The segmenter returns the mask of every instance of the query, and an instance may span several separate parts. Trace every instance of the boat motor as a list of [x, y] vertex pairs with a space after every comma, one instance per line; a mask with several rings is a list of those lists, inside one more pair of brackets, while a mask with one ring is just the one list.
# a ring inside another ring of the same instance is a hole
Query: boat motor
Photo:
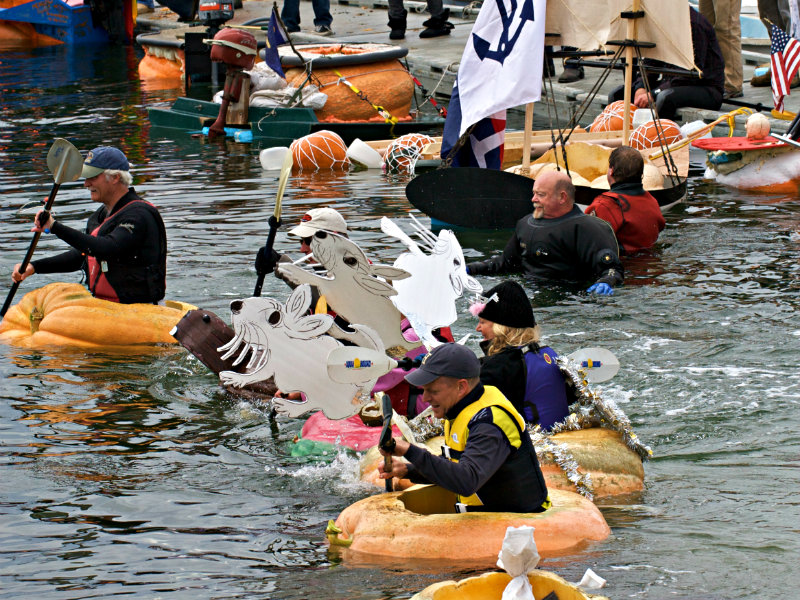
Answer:
[[234, 4], [233, 0], [201, 0], [198, 5], [198, 20], [202, 23], [210, 28], [214, 28], [218, 30], [222, 25], [234, 17]]
[[226, 119], [230, 116], [231, 123], [241, 125], [247, 123], [247, 115], [249, 107], [250, 83], [250, 77], [244, 70], [253, 68], [257, 52], [257, 45], [255, 37], [247, 31], [231, 28], [225, 28], [216, 34], [213, 39], [208, 42], [211, 46], [210, 56], [213, 63], [223, 63], [226, 68], [226, 75], [219, 115], [213, 125], [209, 129], [209, 139], [224, 134]]

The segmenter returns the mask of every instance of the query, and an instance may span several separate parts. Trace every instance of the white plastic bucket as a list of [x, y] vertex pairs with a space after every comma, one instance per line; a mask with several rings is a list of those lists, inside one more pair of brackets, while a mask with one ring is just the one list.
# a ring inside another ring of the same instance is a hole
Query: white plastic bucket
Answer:
[[374, 149], [359, 139], [357, 137], [347, 149], [346, 156], [352, 161], [368, 168], [381, 168], [383, 164], [383, 157]]
[[263, 169], [266, 170], [280, 170], [282, 167], [286, 153], [290, 151], [288, 147], [273, 147], [262, 150], [259, 154], [259, 160]]
[[645, 109], [636, 109], [633, 116], [632, 123], [632, 128], [634, 129], [654, 119], [653, 118], [650, 108]]

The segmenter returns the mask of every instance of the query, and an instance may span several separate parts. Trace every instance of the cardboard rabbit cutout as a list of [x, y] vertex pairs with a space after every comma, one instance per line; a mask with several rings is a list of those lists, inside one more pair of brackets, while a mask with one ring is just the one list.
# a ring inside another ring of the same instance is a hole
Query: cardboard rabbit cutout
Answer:
[[[234, 364], [239, 364], [250, 354], [246, 374], [222, 370], [220, 377], [223, 383], [240, 387], [274, 376], [275, 383], [282, 392], [302, 392], [306, 399], [301, 402], [275, 397], [272, 403], [277, 412], [286, 416], [297, 417], [312, 410], [321, 409], [329, 419], [341, 419], [354, 415], [369, 398], [369, 393], [382, 373], [372, 370], [364, 381], [344, 384], [331, 380], [327, 371], [327, 362], [330, 352], [342, 346], [340, 342], [326, 334], [334, 320], [329, 314], [310, 315], [311, 292], [309, 286], [301, 285], [292, 292], [285, 305], [266, 297], [256, 297], [233, 301], [231, 305], [234, 339], [218, 349], [226, 360], [239, 351], [239, 355]], [[372, 342], [372, 349], [383, 352], [383, 344], [376, 333], [363, 326], [353, 325], [356, 329]]]
[[466, 272], [466, 265], [461, 247], [453, 232], [448, 230], [440, 231], [437, 238], [414, 219], [412, 224], [429, 254], [425, 254], [418, 244], [389, 219], [385, 217], [381, 221], [381, 228], [383, 232], [398, 239], [406, 245], [409, 251], [402, 254], [396, 259], [394, 266], [411, 274], [409, 278], [393, 283], [397, 293], [391, 300], [406, 317], [422, 341], [430, 347], [441, 343], [431, 334], [434, 328], [449, 326], [457, 319], [456, 300], [466, 291], [479, 294], [483, 287]]
[[321, 276], [290, 263], [279, 263], [276, 270], [279, 276], [293, 285], [309, 284], [315, 286], [326, 299], [328, 305], [351, 324], [362, 324], [376, 331], [382, 340], [388, 354], [396, 357], [420, 346], [420, 342], [406, 340], [402, 334], [401, 327], [402, 315], [389, 298], [398, 293], [391, 284], [379, 278], [396, 281], [409, 277], [408, 272], [389, 266], [371, 264], [364, 253], [355, 243], [344, 237], [324, 231], [319, 231], [313, 236], [310, 246], [314, 257], [327, 271], [327, 276]]

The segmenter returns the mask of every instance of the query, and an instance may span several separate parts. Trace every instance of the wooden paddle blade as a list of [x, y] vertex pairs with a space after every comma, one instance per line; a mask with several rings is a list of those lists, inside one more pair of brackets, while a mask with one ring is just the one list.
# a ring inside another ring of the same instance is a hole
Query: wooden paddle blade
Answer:
[[291, 150], [287, 150], [282, 164], [281, 171], [279, 176], [274, 215], [280, 221], [282, 199], [293, 164], [293, 154]]
[[67, 140], [63, 138], [56, 138], [49, 150], [47, 156], [47, 164], [48, 168], [53, 175], [55, 183], [60, 184], [77, 180], [81, 174], [83, 166], [83, 158], [78, 150]]
[[380, 376], [397, 367], [397, 362], [384, 354], [375, 350], [354, 346], [343, 346], [330, 351], [327, 360], [327, 371], [331, 380], [340, 383], [361, 383]]
[[619, 370], [620, 366], [618, 359], [611, 351], [603, 348], [582, 348], [566, 356], [585, 370], [587, 374], [587, 381], [590, 383], [600, 383], [612, 379]]
[[519, 219], [532, 212], [532, 192], [533, 180], [523, 176], [496, 170], [470, 167], [460, 167], [426, 172], [414, 178], [406, 187], [406, 194], [410, 203], [428, 216], [448, 224], [460, 227], [484, 229], [513, 229]]

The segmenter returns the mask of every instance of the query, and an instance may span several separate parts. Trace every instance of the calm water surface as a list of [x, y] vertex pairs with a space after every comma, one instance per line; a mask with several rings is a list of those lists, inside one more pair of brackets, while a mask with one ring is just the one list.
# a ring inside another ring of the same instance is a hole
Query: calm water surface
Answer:
[[[406, 598], [434, 581], [477, 572], [474, 565], [443, 563], [410, 564], [400, 556], [382, 563], [357, 561], [327, 549], [324, 525], [349, 504], [375, 491], [358, 483], [356, 456], [344, 453], [314, 464], [289, 456], [302, 421], [269, 417], [265, 407], [226, 398], [213, 376], [179, 347], [136, 356], [94, 352], [0, 348], [0, 597], [29, 598]], [[800, 214], [797, 199], [748, 195], [708, 184], [696, 177], [690, 181], [690, 201], [667, 216], [667, 227], [653, 256], [628, 261], [627, 285], [609, 299], [591, 299], [562, 290], [531, 290], [548, 343], [563, 352], [590, 345], [606, 346], [618, 355], [624, 368], [603, 390], [626, 410], [640, 436], [655, 449], [655, 458], [646, 465], [646, 492], [604, 503], [602, 509], [614, 536], [578, 555], [543, 561], [542, 566], [576, 581], [589, 566], [610, 582], [605, 592], [612, 598], [766, 598], [785, 594], [798, 565], [798, 475], [800, 471], [798, 264]], [[133, 164], [137, 191], [160, 207], [170, 238], [168, 296], [203, 306], [227, 318], [230, 300], [250, 296], [255, 279], [251, 260], [264, 239], [276, 188], [275, 174], [262, 172], [253, 148], [230, 143], [212, 143], [150, 130], [145, 107], [170, 101], [179, 90], [144, 90], [136, 76], [137, 55], [130, 49], [74, 50], [0, 51], [0, 278], [3, 298], [11, 269], [28, 248], [31, 213], [18, 208], [47, 194], [52, 183], [44, 158], [54, 137], [67, 137], [83, 151], [104, 143], [122, 146]], [[381, 215], [408, 222], [403, 184], [373, 172], [293, 175], [286, 192], [284, 218], [291, 224], [312, 206], [332, 206], [343, 212], [361, 246], [374, 260], [391, 262], [403, 248], [378, 230]], [[79, 183], [63, 185], [54, 208], [60, 220], [80, 227], [94, 208]], [[479, 257], [504, 244], [507, 233], [460, 235], [467, 256]], [[50, 281], [78, 281], [77, 274], [37, 277], [24, 283], [19, 294]], [[56, 238], [43, 237], [38, 257], [64, 249]], [[466, 333], [475, 325], [462, 304], [456, 334]], [[263, 293], [285, 299], [283, 283], [269, 279]], [[278, 248], [296, 248], [281, 232]]]

